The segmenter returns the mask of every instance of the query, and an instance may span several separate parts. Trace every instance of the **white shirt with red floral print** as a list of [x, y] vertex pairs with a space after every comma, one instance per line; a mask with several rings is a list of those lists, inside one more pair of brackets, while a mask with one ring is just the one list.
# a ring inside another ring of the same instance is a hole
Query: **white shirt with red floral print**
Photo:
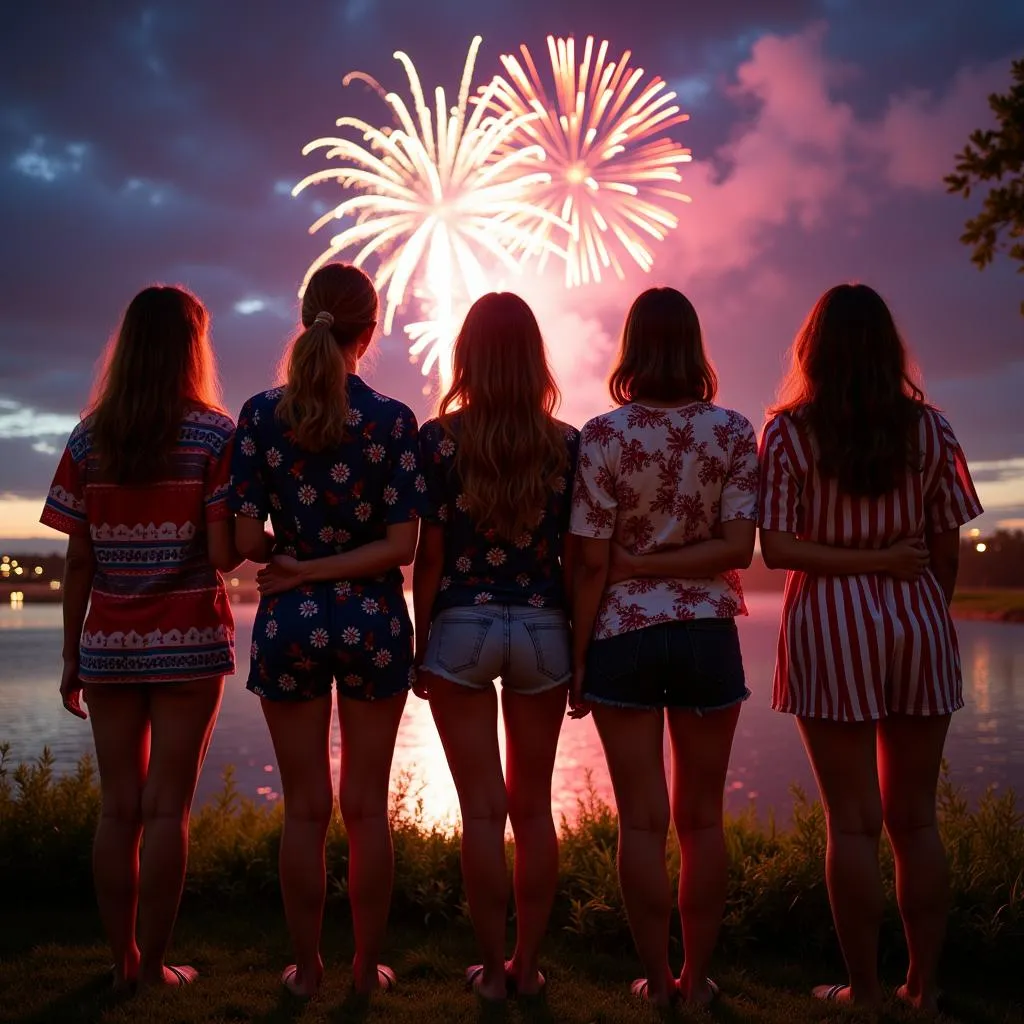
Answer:
[[[667, 410], [631, 403], [592, 419], [582, 428], [570, 526], [572, 534], [599, 539], [612, 539], [635, 554], [651, 554], [716, 538], [721, 523], [738, 519], [756, 520], [759, 477], [755, 435], [749, 420], [737, 413], [703, 401]], [[595, 623], [594, 638], [606, 638], [659, 623], [704, 618], [727, 618], [746, 613], [738, 571], [728, 571], [710, 578], [683, 579], [639, 578], [621, 581], [606, 589]]]

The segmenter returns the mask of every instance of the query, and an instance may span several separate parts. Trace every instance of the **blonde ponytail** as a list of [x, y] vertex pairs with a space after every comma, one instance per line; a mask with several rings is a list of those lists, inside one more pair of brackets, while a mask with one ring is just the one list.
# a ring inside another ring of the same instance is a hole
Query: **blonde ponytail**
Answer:
[[319, 269], [310, 280], [303, 297], [302, 322], [305, 328], [293, 341], [286, 357], [285, 390], [277, 409], [277, 417], [290, 428], [299, 447], [315, 453], [338, 445], [345, 439], [349, 409], [347, 356], [374, 325], [377, 317], [378, 301], [372, 282], [364, 272], [351, 265], [331, 263]]

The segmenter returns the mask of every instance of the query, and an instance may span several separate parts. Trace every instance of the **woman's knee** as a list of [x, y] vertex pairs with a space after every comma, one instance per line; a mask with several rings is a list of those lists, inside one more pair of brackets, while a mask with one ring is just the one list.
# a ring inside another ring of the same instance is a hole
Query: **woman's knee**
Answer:
[[672, 819], [677, 833], [686, 834], [716, 828], [723, 829], [723, 803], [722, 794], [696, 793], [676, 796], [673, 800]]
[[865, 799], [828, 807], [826, 811], [826, 818], [829, 832], [856, 835], [876, 839], [880, 837], [883, 825], [883, 813], [880, 799], [873, 799], [869, 797]]
[[646, 799], [633, 801], [625, 801], [617, 807], [620, 829], [641, 832], [645, 832], [667, 837], [670, 821], [670, 809], [668, 800]]
[[333, 814], [334, 806], [334, 795], [330, 785], [304, 788], [296, 792], [286, 794], [284, 801], [286, 818], [298, 821], [320, 824], [326, 829]]
[[101, 802], [101, 817], [109, 821], [115, 821], [121, 824], [130, 825], [140, 825], [144, 818], [143, 804], [143, 795], [141, 790], [134, 786], [103, 788]]

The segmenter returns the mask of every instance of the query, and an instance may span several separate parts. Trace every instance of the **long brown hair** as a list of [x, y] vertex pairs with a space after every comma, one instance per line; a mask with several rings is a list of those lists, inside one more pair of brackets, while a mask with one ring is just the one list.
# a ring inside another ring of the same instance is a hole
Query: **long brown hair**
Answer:
[[469, 514], [480, 529], [491, 529], [507, 540], [535, 526], [556, 483], [568, 468], [568, 454], [563, 433], [553, 416], [561, 397], [547, 364], [541, 331], [529, 306], [517, 295], [506, 292], [483, 295], [469, 310], [453, 347], [453, 384], [440, 402], [439, 416], [446, 430], [452, 433], [451, 410], [461, 409], [455, 468], [469, 506]]
[[158, 477], [178, 439], [183, 417], [191, 405], [221, 410], [219, 382], [209, 334], [209, 314], [199, 299], [181, 287], [151, 286], [138, 293], [128, 305], [118, 331], [108, 346], [88, 414], [93, 447], [98, 455], [100, 472], [105, 479], [121, 484], [144, 483]]
[[668, 287], [659, 287], [646, 290], [634, 300], [624, 323], [618, 361], [608, 382], [612, 399], [620, 405], [646, 399], [660, 402], [713, 401], [717, 392], [718, 381], [714, 368], [705, 352], [699, 318], [691, 302], [678, 290]]
[[348, 402], [346, 353], [377, 324], [378, 298], [372, 282], [365, 272], [354, 266], [335, 262], [322, 267], [310, 278], [302, 299], [301, 322], [304, 329], [292, 340], [285, 357], [285, 389], [276, 411], [278, 418], [289, 427], [298, 446], [309, 451], [321, 451], [340, 443], [345, 436], [349, 409]]
[[925, 405], [924, 394], [915, 381], [905, 345], [886, 303], [876, 291], [862, 284], [843, 284], [826, 291], [814, 306], [792, 344], [792, 365], [780, 389], [780, 400], [770, 413], [786, 413], [807, 426], [817, 441], [821, 473], [836, 479], [841, 489], [851, 495], [880, 496], [896, 487], [910, 468], [918, 468], [920, 460], [918, 423]]

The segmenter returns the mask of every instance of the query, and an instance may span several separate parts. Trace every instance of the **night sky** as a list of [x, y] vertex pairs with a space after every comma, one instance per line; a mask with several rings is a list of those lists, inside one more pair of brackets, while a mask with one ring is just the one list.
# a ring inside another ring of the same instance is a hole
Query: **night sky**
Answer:
[[[481, 86], [500, 69], [499, 56], [526, 43], [544, 69], [546, 34], [608, 37], [613, 54], [631, 48], [634, 63], [668, 80], [692, 119], [671, 134], [694, 151], [682, 185], [694, 202], [679, 209], [680, 227], [655, 250], [655, 270], [596, 288], [562, 291], [557, 270], [522, 287], [535, 306], [567, 396], [561, 415], [578, 423], [610, 405], [603, 385], [623, 314], [634, 294], [653, 283], [677, 286], [695, 301], [721, 381], [720, 400], [760, 425], [781, 373], [785, 352], [808, 309], [824, 289], [843, 280], [864, 280], [886, 296], [921, 368], [928, 396], [946, 411], [967, 450], [988, 512], [977, 526], [1024, 525], [1024, 320], [1019, 311], [1024, 282], [1006, 259], [979, 273], [957, 238], [977, 202], [946, 194], [943, 181], [971, 130], [990, 123], [986, 96], [1008, 88], [1010, 59], [1024, 55], [1024, 5], [1014, 0], [816, 0], [725, 0], [715, 3], [579, 0], [352, 0], [294, 3], [181, 1], [148, 3], [6, 3], [0, 50], [0, 538], [56, 535], [34, 524], [60, 448], [86, 402], [97, 358], [131, 295], [152, 281], [186, 284], [208, 304], [229, 410], [271, 381], [296, 319], [298, 282], [327, 239], [306, 233], [314, 217], [343, 198], [337, 184], [318, 185], [293, 200], [290, 187], [323, 162], [300, 152], [307, 140], [333, 132], [335, 118], [348, 112], [383, 125], [389, 114], [379, 97], [359, 85], [342, 88], [342, 75], [358, 68], [402, 94], [408, 87], [393, 50], [407, 50], [428, 88], [441, 83], [453, 96], [472, 35], [484, 36], [474, 83]], [[431, 404], [398, 323], [364, 375], [427, 415]]]

